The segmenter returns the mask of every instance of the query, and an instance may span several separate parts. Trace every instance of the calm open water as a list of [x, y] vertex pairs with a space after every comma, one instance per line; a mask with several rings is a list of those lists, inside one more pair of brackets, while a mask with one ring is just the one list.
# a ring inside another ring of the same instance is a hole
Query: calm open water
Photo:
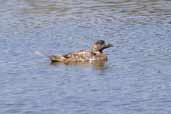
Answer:
[[[171, 114], [171, 0], [0, 0], [0, 114]], [[99, 39], [103, 39], [113, 44], [114, 47], [105, 51], [109, 55], [109, 60], [105, 66], [100, 67], [89, 65], [51, 65], [46, 57], [36, 55], [35, 52], [39, 51], [48, 55], [60, 53], [59, 54], [81, 49], [88, 49], [92, 43]]]

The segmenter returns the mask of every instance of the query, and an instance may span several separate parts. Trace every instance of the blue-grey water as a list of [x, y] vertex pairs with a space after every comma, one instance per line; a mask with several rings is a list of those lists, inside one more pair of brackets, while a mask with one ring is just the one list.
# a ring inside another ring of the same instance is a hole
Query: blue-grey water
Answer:
[[[0, 114], [171, 114], [171, 0], [0, 0]], [[66, 65], [60, 64], [52, 65], [46, 56], [39, 56], [34, 52], [41, 52], [48, 55], [55, 54], [61, 54], [82, 49], [88, 49], [92, 43], [99, 39], [103, 39], [113, 44], [114, 47], [105, 51], [108, 55], [109, 59], [105, 66], [83, 65]]]

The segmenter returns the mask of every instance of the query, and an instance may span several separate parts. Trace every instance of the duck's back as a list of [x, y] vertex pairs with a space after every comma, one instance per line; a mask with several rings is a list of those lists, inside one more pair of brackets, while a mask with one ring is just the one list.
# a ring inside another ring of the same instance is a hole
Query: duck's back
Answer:
[[82, 51], [76, 51], [78, 52], [69, 53], [62, 56], [66, 58], [66, 60], [64, 61], [69, 62], [87, 62], [91, 60], [93, 58], [94, 58], [95, 55], [93, 55], [95, 54], [90, 51], [84, 50], [80, 50]]

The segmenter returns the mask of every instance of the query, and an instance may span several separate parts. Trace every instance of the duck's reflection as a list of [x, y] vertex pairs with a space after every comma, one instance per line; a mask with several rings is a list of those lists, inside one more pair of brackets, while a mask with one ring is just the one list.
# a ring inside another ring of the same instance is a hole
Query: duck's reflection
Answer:
[[94, 62], [90, 64], [91, 63], [81, 62], [72, 62], [68, 63], [56, 62], [52, 62], [49, 64], [56, 66], [60, 65], [73, 66], [86, 67], [87, 69], [87, 67], [91, 68], [89, 67], [94, 68], [100, 70], [101, 69], [105, 69], [106, 65], [106, 62], [102, 61], [104, 62], [98, 61], [96, 61]]

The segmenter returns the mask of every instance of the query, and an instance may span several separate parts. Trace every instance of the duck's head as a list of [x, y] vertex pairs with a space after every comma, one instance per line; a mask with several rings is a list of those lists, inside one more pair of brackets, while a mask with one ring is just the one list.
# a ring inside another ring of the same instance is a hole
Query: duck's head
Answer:
[[96, 51], [103, 52], [104, 49], [108, 48], [113, 47], [113, 45], [109, 43], [110, 44], [105, 44], [107, 43], [103, 40], [98, 40], [93, 44], [92, 49], [92, 51], [95, 52]]

